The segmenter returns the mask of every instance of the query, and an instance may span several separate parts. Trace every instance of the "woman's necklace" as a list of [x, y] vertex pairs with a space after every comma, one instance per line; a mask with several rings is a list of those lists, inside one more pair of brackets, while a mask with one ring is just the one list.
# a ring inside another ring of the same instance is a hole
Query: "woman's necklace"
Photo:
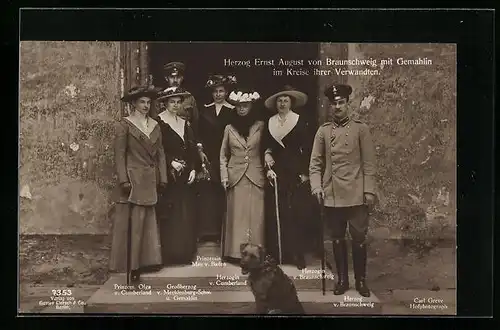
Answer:
[[279, 113], [278, 116], [278, 122], [280, 126], [284, 126], [284, 125], [288, 118], [288, 113], [283, 116], [283, 118]]

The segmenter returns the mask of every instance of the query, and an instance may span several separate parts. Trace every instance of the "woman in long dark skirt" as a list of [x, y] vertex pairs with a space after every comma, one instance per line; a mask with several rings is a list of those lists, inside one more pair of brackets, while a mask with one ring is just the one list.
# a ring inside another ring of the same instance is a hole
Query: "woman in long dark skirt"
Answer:
[[198, 233], [198, 237], [201, 242], [220, 242], [221, 236], [222, 224], [226, 208], [226, 197], [223, 188], [220, 183], [220, 163], [219, 156], [225, 128], [229, 123], [234, 112], [234, 106], [226, 101], [226, 97], [230, 86], [236, 82], [235, 76], [212, 75], [208, 80], [205, 87], [211, 89], [213, 101], [200, 109], [199, 120], [199, 147], [205, 154], [207, 158], [206, 168], [210, 176], [199, 175], [200, 180], [196, 183], [199, 194], [199, 206], [197, 209]]
[[161, 108], [165, 110], [158, 114], [158, 121], [162, 131], [164, 151], [165, 151], [169, 183], [158, 205], [158, 209], [162, 250], [163, 265], [191, 264], [195, 255], [197, 246], [196, 241], [196, 228], [195, 217], [194, 192], [191, 186], [195, 178], [195, 173], [201, 164], [196, 147], [194, 135], [189, 123], [176, 114], [180, 108], [185, 97], [191, 94], [179, 87], [170, 87], [159, 93], [158, 100]]
[[[264, 136], [265, 164], [268, 169], [267, 176], [272, 185], [275, 177], [278, 185], [278, 206], [281, 231], [281, 252], [283, 264], [295, 264], [299, 270], [305, 268], [305, 252], [309, 237], [306, 224], [310, 217], [310, 209], [311, 196], [308, 181], [308, 171], [311, 145], [308, 125], [306, 119], [292, 110], [302, 106], [307, 102], [307, 95], [287, 86], [283, 90], [269, 97], [265, 102], [265, 106], [269, 109], [278, 111], [266, 122]], [[266, 196], [266, 226], [267, 250], [279, 261], [277, 218], [274, 187], [269, 187]]]

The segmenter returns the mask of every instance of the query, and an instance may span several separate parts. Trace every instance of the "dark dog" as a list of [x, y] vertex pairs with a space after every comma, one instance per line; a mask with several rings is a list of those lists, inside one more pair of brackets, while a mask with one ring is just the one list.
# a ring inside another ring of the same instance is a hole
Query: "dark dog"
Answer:
[[246, 243], [240, 245], [241, 259], [240, 265], [243, 274], [249, 274], [248, 279], [252, 292], [255, 298], [257, 310], [257, 314], [304, 314], [304, 309], [298, 298], [296, 289], [292, 280], [288, 277], [271, 257], [267, 255], [261, 246]]

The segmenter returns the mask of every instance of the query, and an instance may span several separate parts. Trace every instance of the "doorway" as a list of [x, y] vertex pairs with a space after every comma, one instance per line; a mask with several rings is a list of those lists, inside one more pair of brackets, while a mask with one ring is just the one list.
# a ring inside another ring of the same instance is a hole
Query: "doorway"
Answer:
[[[256, 89], [262, 97], [261, 105], [263, 109], [263, 101], [269, 96], [280, 90], [286, 84], [291, 85], [308, 95], [308, 103], [301, 109], [296, 110], [306, 117], [311, 125], [315, 126], [317, 122], [317, 107], [318, 81], [316, 76], [293, 76], [284, 74], [280, 76], [273, 76], [273, 66], [253, 66], [255, 59], [269, 60], [274, 59], [276, 64], [279, 59], [290, 60], [303, 60], [304, 64], [303, 68], [307, 68], [307, 59], [318, 59], [319, 43], [218, 43], [185, 42], [179, 43], [165, 43], [153, 42], [148, 44], [149, 52], [149, 67], [153, 80], [153, 85], [164, 86], [163, 65], [168, 62], [177, 61], [183, 62], [186, 66], [184, 87], [194, 95], [199, 108], [208, 103], [212, 102], [210, 92], [204, 88], [206, 82], [210, 74], [233, 74], [237, 77], [238, 83]], [[239, 60], [250, 60], [252, 66], [224, 66], [224, 59]], [[263, 110], [263, 115], [271, 115], [275, 113], [269, 110]]]

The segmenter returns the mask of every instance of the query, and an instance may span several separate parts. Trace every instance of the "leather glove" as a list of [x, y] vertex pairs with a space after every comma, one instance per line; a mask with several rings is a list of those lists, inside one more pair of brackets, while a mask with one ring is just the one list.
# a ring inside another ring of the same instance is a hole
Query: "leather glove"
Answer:
[[277, 174], [272, 170], [268, 170], [266, 175], [272, 187], [273, 185], [274, 187], [274, 182], [277, 177]]
[[264, 156], [265, 165], [269, 168], [272, 168], [270, 167], [274, 166], [275, 161], [274, 160], [271, 154], [270, 153], [266, 153]]
[[130, 182], [125, 182], [120, 184], [120, 187], [125, 194], [129, 194], [131, 190], [132, 186], [131, 186]]
[[157, 187], [157, 191], [158, 195], [162, 195], [164, 192], [166, 188], [167, 184], [163, 182], [160, 182]]
[[323, 205], [325, 195], [323, 190], [322, 189], [318, 189], [314, 191], [313, 194], [320, 205]]
[[183, 169], [183, 165], [179, 162], [175, 161], [172, 161], [171, 163], [172, 167], [176, 170], [175, 171], [179, 172]]
[[364, 202], [367, 206], [370, 211], [372, 211], [375, 205], [376, 198], [374, 194], [370, 193], [364, 193]]
[[188, 183], [187, 181], [188, 185], [193, 183], [193, 180], [194, 182], [196, 176], [196, 172], [195, 170], [191, 170], [191, 172], [189, 174]]

